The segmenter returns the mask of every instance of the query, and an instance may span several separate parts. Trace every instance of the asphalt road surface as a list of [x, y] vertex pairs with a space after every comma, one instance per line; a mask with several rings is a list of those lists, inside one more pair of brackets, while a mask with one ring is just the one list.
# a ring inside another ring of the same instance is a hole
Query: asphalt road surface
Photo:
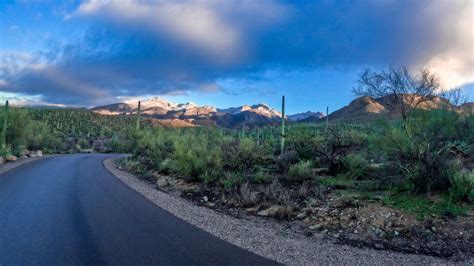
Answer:
[[115, 155], [76, 154], [49, 158], [28, 163], [0, 176], [0, 265], [187, 265], [266, 265], [275, 263], [219, 239], [179, 219], [148, 201], [109, 173], [101, 164], [104, 159]]

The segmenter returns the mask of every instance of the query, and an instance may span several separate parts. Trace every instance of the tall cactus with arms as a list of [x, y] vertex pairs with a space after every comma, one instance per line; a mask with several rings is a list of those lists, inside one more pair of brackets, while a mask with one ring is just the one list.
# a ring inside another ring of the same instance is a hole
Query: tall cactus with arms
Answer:
[[141, 103], [139, 100], [138, 103], [137, 115], [136, 128], [137, 132], [140, 128], [140, 117], [141, 107]]
[[9, 104], [8, 99], [5, 104], [4, 110], [4, 114], [2, 130], [1, 139], [1, 148], [6, 148], [6, 137], [8, 118]]
[[282, 99], [282, 110], [281, 127], [281, 135], [280, 150], [280, 154], [282, 154], [284, 153], [285, 143], [285, 97], [283, 94]]

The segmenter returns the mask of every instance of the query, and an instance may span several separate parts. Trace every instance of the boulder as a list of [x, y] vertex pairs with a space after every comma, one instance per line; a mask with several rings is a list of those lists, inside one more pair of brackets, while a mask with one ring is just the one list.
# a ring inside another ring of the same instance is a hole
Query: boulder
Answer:
[[36, 153], [36, 154], [38, 157], [42, 157], [43, 155], [42, 151], [41, 150], [37, 150]]
[[0, 156], [0, 165], [4, 164], [5, 162], [6, 164], [6, 161], [4, 157]]
[[97, 139], [93, 141], [92, 146], [94, 150], [100, 152], [104, 152], [108, 150], [107, 146], [108, 142], [107, 140], [101, 139]]
[[271, 217], [276, 215], [280, 209], [281, 207], [277, 205], [274, 205], [269, 208], [261, 211], [257, 213], [257, 215], [262, 216], [271, 216]]
[[17, 160], [18, 158], [16, 156], [12, 155], [8, 156], [6, 158], [7, 163], [8, 162], [13, 162]]
[[310, 230], [315, 230], [320, 231], [322, 228], [323, 227], [319, 224], [315, 224], [309, 227]]

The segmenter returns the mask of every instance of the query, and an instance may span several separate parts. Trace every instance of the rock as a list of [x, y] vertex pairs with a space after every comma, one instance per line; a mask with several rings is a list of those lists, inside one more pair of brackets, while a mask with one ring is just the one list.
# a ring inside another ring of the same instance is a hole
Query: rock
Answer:
[[207, 196], [203, 196], [202, 199], [205, 203], [206, 202], [208, 201], [208, 197]]
[[246, 211], [250, 213], [256, 213], [257, 212], [259, 208], [257, 207], [254, 207], [250, 208], [246, 208]]
[[38, 157], [42, 157], [43, 155], [42, 151], [41, 150], [37, 150], [36, 153], [36, 154]]
[[36, 153], [32, 152], [27, 155], [30, 159], [31, 158], [37, 157]]
[[385, 233], [381, 228], [377, 227], [371, 227], [370, 229], [370, 233], [371, 233], [379, 237], [384, 237], [385, 235]]
[[156, 181], [156, 185], [160, 188], [166, 187], [168, 184], [167, 180], [162, 178], [157, 178]]
[[107, 151], [108, 149], [107, 147], [108, 141], [103, 139], [97, 139], [93, 141], [92, 146], [95, 151], [102, 152]]
[[22, 156], [18, 159], [27, 159], [29, 157], [25, 155]]
[[275, 216], [277, 214], [281, 207], [277, 205], [275, 205], [267, 209], [261, 211], [257, 213], [257, 215], [262, 216]]
[[0, 156], [0, 165], [2, 165], [2, 164], [6, 163], [6, 162], [5, 158]]
[[307, 213], [306, 212], [302, 212], [297, 215], [297, 219], [303, 219], [307, 217]]
[[320, 230], [322, 226], [319, 224], [315, 224], [311, 226], [308, 228], [311, 230]]
[[7, 163], [8, 162], [13, 162], [17, 160], [18, 158], [16, 156], [12, 155], [8, 156], [6, 158]]
[[307, 202], [309, 203], [306, 203], [310, 206], [318, 206], [318, 201], [316, 199], [312, 198], [310, 198]]

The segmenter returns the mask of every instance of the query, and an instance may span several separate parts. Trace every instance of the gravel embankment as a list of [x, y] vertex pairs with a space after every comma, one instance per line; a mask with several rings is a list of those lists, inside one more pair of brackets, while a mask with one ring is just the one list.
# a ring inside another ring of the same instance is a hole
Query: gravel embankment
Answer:
[[[142, 180], [127, 172], [118, 169], [112, 159], [104, 160], [104, 166], [114, 175], [130, 187], [158, 206], [168, 211], [174, 215], [210, 233], [215, 236], [252, 252], [285, 264], [295, 265], [336, 264], [379, 265], [386, 264], [391, 265], [438, 264], [458, 264], [438, 258], [423, 255], [405, 254], [381, 250], [361, 249], [349, 246], [339, 245], [333, 243], [320, 234], [309, 238], [292, 232], [277, 222], [259, 217], [250, 217], [243, 219], [238, 219], [212, 210], [204, 207], [197, 206], [182, 198], [165, 193], [154, 188]], [[473, 266], [474, 260], [459, 263]]]
[[18, 159], [17, 161], [5, 163], [0, 165], [0, 174], [2, 174], [14, 169], [20, 166], [30, 162], [42, 159], [50, 158], [58, 155], [44, 155], [41, 157], [28, 158], [22, 159]]

